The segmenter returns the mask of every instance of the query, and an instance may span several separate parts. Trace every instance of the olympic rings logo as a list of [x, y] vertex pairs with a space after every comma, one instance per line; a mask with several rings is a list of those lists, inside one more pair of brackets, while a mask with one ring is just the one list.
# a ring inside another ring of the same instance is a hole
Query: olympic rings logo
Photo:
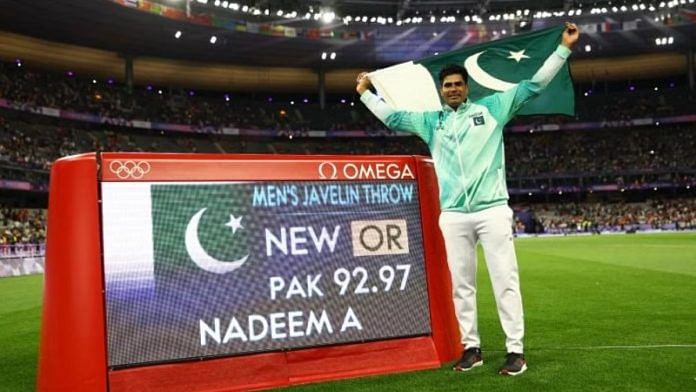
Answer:
[[109, 164], [110, 171], [116, 175], [120, 179], [126, 179], [130, 178], [135, 179], [141, 179], [150, 172], [151, 168], [150, 162], [142, 161], [135, 161], [129, 160], [125, 161], [115, 160]]

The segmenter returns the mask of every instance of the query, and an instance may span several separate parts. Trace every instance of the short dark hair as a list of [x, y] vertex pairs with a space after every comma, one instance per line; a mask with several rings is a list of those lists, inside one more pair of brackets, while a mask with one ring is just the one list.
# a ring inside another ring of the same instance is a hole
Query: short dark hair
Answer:
[[459, 65], [453, 64], [448, 64], [441, 69], [439, 73], [439, 77], [440, 85], [444, 82], [444, 79], [448, 76], [456, 74], [460, 74], [467, 85], [468, 83], [468, 74], [465, 68]]

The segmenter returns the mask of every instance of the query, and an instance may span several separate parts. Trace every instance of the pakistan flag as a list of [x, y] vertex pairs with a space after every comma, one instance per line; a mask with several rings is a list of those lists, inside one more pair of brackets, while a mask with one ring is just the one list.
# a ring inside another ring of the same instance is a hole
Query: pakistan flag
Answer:
[[[258, 256], [253, 254], [250, 245], [253, 240], [250, 233], [257, 232], [257, 217], [253, 216], [249, 202], [251, 193], [250, 186], [243, 184], [219, 184], [201, 185], [152, 185], [152, 225], [154, 256], [154, 269], [158, 296], [166, 295], [180, 300], [192, 299], [191, 292], [211, 291], [220, 290], [220, 294], [229, 290], [229, 285], [243, 282], [247, 285], [252, 264], [258, 263]], [[209, 292], [208, 298], [217, 298], [216, 293]]]
[[[560, 44], [564, 26], [558, 26], [477, 45], [376, 71], [370, 74], [370, 79], [380, 95], [395, 109], [408, 110], [439, 110], [441, 106], [439, 99], [439, 85], [438, 74], [445, 65], [454, 64], [465, 67], [468, 73], [469, 98], [475, 101], [492, 93], [506, 91], [523, 80], [530, 79]], [[552, 81], [540, 95], [527, 102], [518, 113], [523, 115], [550, 114], [574, 115], [574, 91], [567, 61]]]
[[104, 183], [102, 187], [104, 234], [104, 265], [105, 273], [109, 366], [116, 366], [219, 354], [223, 349], [213, 350], [199, 345], [199, 321], [259, 306], [259, 293], [263, 288], [264, 271], [259, 268], [259, 252], [252, 244], [261, 223], [249, 203], [252, 185], [244, 183], [192, 184]]

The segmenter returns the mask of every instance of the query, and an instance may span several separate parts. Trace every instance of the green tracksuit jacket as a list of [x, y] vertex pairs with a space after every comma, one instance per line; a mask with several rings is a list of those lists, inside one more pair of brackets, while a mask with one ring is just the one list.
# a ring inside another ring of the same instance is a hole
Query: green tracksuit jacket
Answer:
[[427, 143], [433, 159], [439, 186], [441, 211], [474, 212], [505, 204], [509, 198], [506, 183], [503, 132], [504, 125], [511, 120], [523, 104], [540, 93], [551, 81], [564, 64], [571, 51], [560, 44], [531, 79], [522, 81], [507, 91], [493, 94], [474, 102], [467, 100], [454, 110], [446, 104], [441, 111], [421, 112], [397, 111], [388, 106], [385, 102], [368, 90], [361, 95], [361, 100], [389, 129], [414, 133]]

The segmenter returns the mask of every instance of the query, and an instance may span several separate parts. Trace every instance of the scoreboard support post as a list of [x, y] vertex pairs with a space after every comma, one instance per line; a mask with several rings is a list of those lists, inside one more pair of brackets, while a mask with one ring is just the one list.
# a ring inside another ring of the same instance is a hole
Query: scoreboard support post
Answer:
[[[437, 184], [432, 162], [424, 157], [402, 156], [311, 156], [180, 154], [91, 153], [60, 159], [54, 164], [51, 172], [44, 294], [37, 389], [41, 391], [192, 391], [253, 390], [354, 377], [435, 368], [455, 359], [460, 353], [459, 335], [452, 305], [450, 280], [445, 257], [444, 245], [438, 227], [439, 210]], [[144, 363], [127, 366], [110, 366], [108, 337], [109, 331], [104, 261], [104, 235], [101, 186], [106, 183], [130, 182], [137, 183], [248, 181], [391, 181], [412, 180], [417, 184], [427, 300], [430, 334], [308, 347]]]
[[49, 199], [48, 222], [49, 232], [46, 249], [45, 278], [37, 389], [44, 391], [67, 391], [71, 390], [92, 391], [107, 390], [106, 370], [107, 366], [106, 359], [103, 286], [97, 171], [96, 154], [86, 154], [80, 156], [61, 159], [54, 164], [51, 175], [51, 193]]

